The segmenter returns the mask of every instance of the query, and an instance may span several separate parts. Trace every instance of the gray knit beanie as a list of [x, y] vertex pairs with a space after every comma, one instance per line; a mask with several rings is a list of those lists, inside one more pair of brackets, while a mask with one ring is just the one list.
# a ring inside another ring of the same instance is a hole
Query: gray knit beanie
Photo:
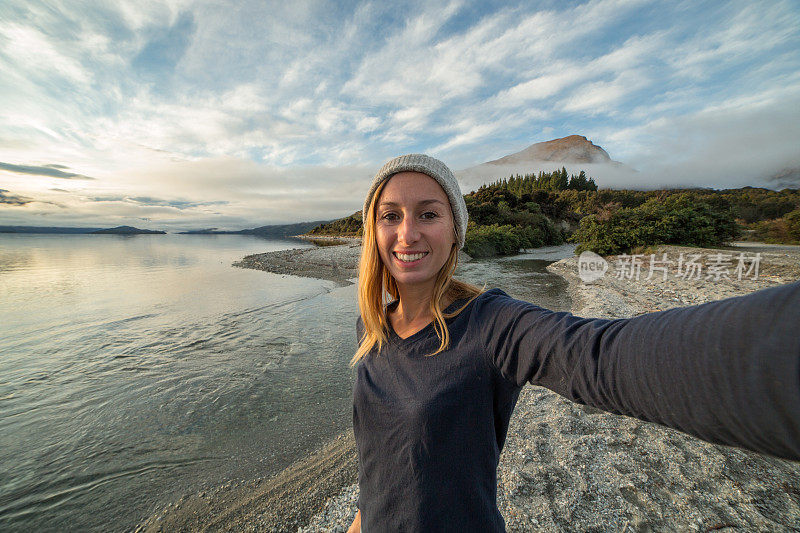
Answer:
[[376, 189], [384, 182], [397, 173], [409, 171], [418, 172], [428, 175], [437, 181], [448, 196], [454, 220], [459, 249], [463, 248], [468, 219], [467, 207], [457, 181], [451, 170], [442, 162], [432, 157], [422, 154], [407, 154], [390, 159], [378, 172], [375, 176], [365, 200], [363, 210], [363, 220], [366, 220], [368, 208]]

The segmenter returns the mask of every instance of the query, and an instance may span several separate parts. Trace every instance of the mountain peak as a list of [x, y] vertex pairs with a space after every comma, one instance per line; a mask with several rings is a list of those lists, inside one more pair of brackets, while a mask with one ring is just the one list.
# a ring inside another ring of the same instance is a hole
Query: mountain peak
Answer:
[[615, 163], [604, 149], [594, 144], [584, 136], [578, 135], [572, 135], [565, 137], [534, 144], [520, 151], [490, 162], [487, 164], [503, 165], [527, 162], [556, 162], [590, 164], [602, 164]]

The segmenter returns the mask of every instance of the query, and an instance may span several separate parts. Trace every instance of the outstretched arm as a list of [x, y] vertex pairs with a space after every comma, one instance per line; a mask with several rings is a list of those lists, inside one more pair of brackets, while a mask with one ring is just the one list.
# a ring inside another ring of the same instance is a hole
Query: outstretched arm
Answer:
[[482, 316], [491, 316], [479, 325], [491, 362], [507, 380], [521, 386], [527, 382], [548, 388], [576, 402], [662, 424], [715, 443], [737, 446], [800, 461], [800, 281], [738, 297], [617, 320], [580, 318], [564, 312], [555, 312], [499, 294], [482, 300]]

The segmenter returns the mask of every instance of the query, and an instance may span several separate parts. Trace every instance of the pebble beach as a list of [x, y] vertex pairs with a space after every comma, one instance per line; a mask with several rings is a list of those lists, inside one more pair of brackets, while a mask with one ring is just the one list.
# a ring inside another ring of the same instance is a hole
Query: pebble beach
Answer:
[[[512, 418], [498, 472], [498, 504], [509, 531], [798, 531], [800, 526], [800, 464], [701, 441], [671, 429], [572, 403], [545, 389], [531, 386], [524, 388]], [[767, 247], [715, 250], [663, 245], [640, 257], [640, 276], [613, 275], [614, 265], [624, 265], [628, 257], [608, 257], [609, 270], [603, 278], [587, 283], [579, 279], [577, 256], [550, 263], [548, 270], [566, 278], [573, 312], [577, 316], [620, 318], [726, 298], [781, 284], [800, 280], [800, 247]], [[142, 523], [136, 531], [240, 531], [345, 532], [355, 516], [358, 491], [355, 446], [351, 430], [339, 436], [325, 447], [273, 477], [232, 484], [181, 499]], [[358, 239], [347, 239], [343, 245], [249, 255], [234, 266], [333, 280], [342, 284], [353, 283], [360, 249]], [[677, 261], [680, 256], [722, 254], [734, 258], [744, 250], [749, 258], [759, 253], [758, 275], [740, 278], [734, 275], [717, 279], [681, 277]], [[666, 271], [647, 278], [651, 257], [676, 261]]]

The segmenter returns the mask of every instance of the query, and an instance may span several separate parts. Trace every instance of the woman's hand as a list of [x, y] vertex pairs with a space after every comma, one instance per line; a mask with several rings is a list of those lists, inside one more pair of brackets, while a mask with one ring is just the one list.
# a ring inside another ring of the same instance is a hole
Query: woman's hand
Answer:
[[361, 520], [360, 515], [360, 509], [359, 509], [355, 517], [353, 522], [347, 531], [347, 533], [360, 533], [360, 524]]

